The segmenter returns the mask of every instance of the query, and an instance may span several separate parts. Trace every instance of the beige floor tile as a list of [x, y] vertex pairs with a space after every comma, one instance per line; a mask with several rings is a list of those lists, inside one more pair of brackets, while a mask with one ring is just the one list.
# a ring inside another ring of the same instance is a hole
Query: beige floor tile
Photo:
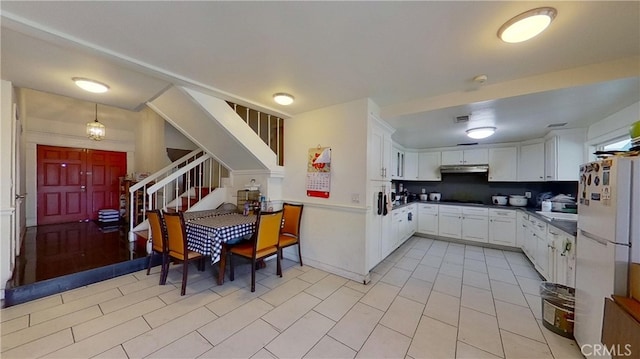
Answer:
[[[291, 280], [292, 280], [305, 273], [306, 272], [298, 268], [301, 267], [292, 267], [287, 269], [283, 269], [283, 277], [277, 276], [275, 266], [272, 268], [268, 267], [260, 270], [259, 272], [264, 271], [268, 274], [266, 278], [262, 279], [258, 279], [256, 276], [256, 284], [259, 283], [264, 286], [272, 289], [284, 284]], [[240, 280], [244, 282], [249, 287], [251, 282], [251, 278], [250, 273], [244, 276], [236, 276], [236, 281]]]
[[485, 261], [485, 259], [484, 252], [481, 250], [471, 250], [467, 249], [465, 252], [465, 258], [470, 259], [478, 260], [481, 261]]
[[372, 272], [377, 273], [383, 275], [387, 273], [387, 271], [393, 267], [395, 263], [387, 260], [383, 260], [372, 269]]
[[528, 294], [532, 294], [537, 296], [541, 295], [539, 293], [540, 285], [542, 281], [541, 279], [533, 279], [520, 276], [516, 276], [519, 285], [523, 293]]
[[547, 344], [543, 343], [503, 330], [501, 330], [502, 339], [504, 347], [505, 357], [507, 359], [554, 359]]
[[455, 253], [447, 252], [443, 258], [443, 265], [446, 263], [456, 264], [459, 265], [463, 265], [464, 263], [464, 254], [462, 253]]
[[328, 274], [327, 272], [313, 268], [311, 268], [311, 269], [298, 276], [297, 278], [307, 282], [311, 284], [315, 284], [316, 283], [327, 276]]
[[448, 244], [447, 249], [447, 254], [451, 253], [462, 254], [464, 255], [466, 245], [451, 242], [451, 243]]
[[[150, 275], [133, 282], [126, 284], [119, 285], [118, 288], [122, 293], [124, 295], [125, 295], [141, 290], [145, 289], [150, 287], [159, 285], [159, 275]], [[180, 280], [177, 284], [181, 284]]]
[[63, 303], [61, 295], [58, 294], [33, 301], [17, 305], [7, 308], [0, 309], [0, 320], [3, 322], [10, 320], [32, 313], [42, 311], [59, 306]]
[[469, 245], [465, 245], [465, 250], [468, 251], [484, 253], [484, 248], [480, 246], [476, 245], [471, 245], [467, 244]]
[[458, 278], [462, 278], [464, 268], [462, 264], [458, 264], [446, 261], [446, 256], [445, 258], [445, 262], [443, 262], [440, 268], [439, 273]]
[[460, 310], [460, 318], [459, 325], [458, 340], [498, 356], [503, 356], [502, 344], [500, 334], [496, 317], [463, 307]]
[[420, 264], [436, 268], [440, 267], [443, 261], [443, 256], [438, 256], [430, 254], [427, 251], [427, 254], [421, 259]]
[[128, 359], [128, 357], [125, 352], [121, 345], [118, 345], [97, 355], [92, 358], [93, 359]]
[[494, 299], [518, 305], [525, 307], [529, 307], [528, 306], [527, 302], [519, 286], [500, 281], [491, 280], [491, 286], [493, 294]]
[[[395, 264], [395, 267], [409, 271], [413, 271], [420, 262], [420, 261], [422, 257], [418, 258], [413, 258], [406, 255], [405, 256]], [[413, 253], [411, 249], [408, 253]]]
[[511, 269], [509, 264], [507, 260], [503, 257], [499, 257], [489, 256], [485, 254], [485, 260], [488, 268], [489, 267], [495, 267], [509, 270]]
[[[72, 290], [65, 292], [61, 293], [62, 299], [66, 303], [83, 298], [87, 296], [93, 295], [99, 292], [104, 291], [126, 285], [132, 283], [139, 281], [134, 275], [125, 275], [114, 278]], [[159, 276], [157, 280], [155, 281], [159, 280]]]
[[174, 290], [180, 290], [170, 284], [160, 286], [160, 285], [147, 288], [127, 295], [114, 298], [110, 300], [101, 302], [100, 305], [101, 310], [106, 314], [132, 305], [167, 292]]
[[542, 320], [542, 308], [541, 297], [530, 294], [524, 294], [524, 295], [529, 307], [531, 310], [534, 316], [537, 320]]
[[279, 331], [283, 331], [307, 313], [321, 302], [320, 299], [303, 292], [302, 292], [280, 305], [263, 316], [262, 319], [273, 326]]
[[497, 359], [501, 358], [490, 353], [474, 347], [458, 340], [457, 344], [456, 353], [455, 359]]
[[139, 317], [107, 330], [99, 334], [78, 342], [47, 355], [48, 358], [59, 358], [63, 359], [74, 358], [88, 358], [99, 354], [146, 332], [151, 329], [142, 318]]
[[453, 296], [460, 298], [461, 293], [462, 279], [460, 278], [448, 276], [449, 275], [438, 274], [433, 286], [432, 291], [436, 291], [444, 293]]
[[296, 278], [293, 278], [287, 282], [269, 291], [261, 296], [261, 299], [269, 303], [274, 306], [278, 306], [283, 303], [290, 299], [294, 296], [303, 291], [311, 285], [309, 283]]
[[121, 324], [127, 322], [144, 314], [165, 306], [163, 302], [157, 297], [154, 297], [139, 303], [133, 304], [132, 306], [124, 308], [120, 310], [103, 315], [91, 320], [85, 321], [72, 327], [75, 341], [80, 341]]
[[303, 357], [313, 359], [317, 358], [320, 359], [341, 359], [354, 358], [356, 354], [356, 351], [330, 337], [326, 335]]
[[216, 315], [210, 311], [203, 307], [188, 313], [161, 326], [146, 332], [142, 335], [136, 337], [123, 343], [124, 348], [130, 358], [140, 358], [148, 355], [156, 351], [165, 345], [178, 339], [216, 319]]
[[311, 311], [301, 318], [268, 344], [265, 348], [279, 358], [300, 358], [304, 355], [319, 342], [322, 337], [334, 326], [335, 322], [313, 311]]
[[381, 324], [406, 336], [412, 337], [417, 327], [420, 318], [426, 305], [398, 296], [391, 305], [380, 321]]
[[464, 263], [464, 269], [467, 270], [471, 270], [479, 272], [486, 273], [488, 272], [486, 262], [479, 260], [469, 258], [465, 258]]
[[462, 291], [461, 306], [472, 309], [491, 315], [495, 316], [496, 315], [493, 297], [491, 291], [479, 288], [466, 285], [462, 285]]
[[196, 332], [192, 332], [168, 344], [157, 351], [146, 357], [148, 358], [196, 358], [209, 350], [213, 347], [208, 341]]
[[492, 280], [495, 280], [517, 285], [517, 281], [511, 270], [497, 267], [489, 266], [488, 269], [489, 278]]
[[405, 257], [409, 258], [416, 259], [419, 261], [423, 258], [426, 253], [427, 249], [423, 248], [417, 248], [414, 244], [411, 248], [405, 255]]
[[271, 353], [267, 350], [263, 348], [251, 357], [251, 359], [278, 359]]
[[483, 251], [487, 260], [490, 258], [488, 257], [499, 258], [504, 259], [505, 257], [502, 250], [495, 249], [491, 248], [484, 248]]
[[249, 288], [245, 287], [235, 291], [205, 306], [218, 316], [222, 316], [235, 309], [268, 292], [268, 288], [258, 284], [256, 284], [255, 292], [251, 292]]
[[222, 358], [226, 359], [233, 358], [248, 358], [263, 350], [264, 347], [280, 334], [269, 324], [261, 320], [255, 321], [210, 350], [202, 355], [201, 358]]
[[0, 324], [0, 332], [2, 336], [4, 336], [11, 333], [25, 328], [29, 326], [29, 315], [25, 315], [9, 320], [5, 321]]
[[456, 344], [457, 328], [431, 318], [424, 316], [421, 319], [417, 329], [407, 353], [410, 357], [418, 359], [421, 358], [432, 358], [436, 359], [447, 358], [454, 358], [456, 350]]
[[10, 350], [1, 352], [1, 357], [6, 359], [13, 358], [34, 358], [47, 355], [61, 348], [63, 348], [73, 344], [73, 336], [70, 329], [65, 329], [60, 331], [40, 338], [20, 346], [14, 348]]
[[400, 291], [399, 296], [401, 296], [418, 302], [424, 304], [426, 304], [430, 294], [433, 284], [416, 278], [410, 277]]
[[[141, 313], [152, 328], [155, 328], [196, 309], [207, 305], [221, 298], [219, 295], [210, 291], [203, 291], [205, 292], [195, 293], [183, 296], [181, 300], [168, 305], [163, 306], [152, 311]], [[179, 294], [179, 291], [174, 291], [170, 292]], [[164, 297], [163, 293], [160, 297]]]
[[509, 303], [496, 300], [495, 302], [499, 328], [544, 343], [545, 340], [530, 309]]
[[[213, 278], [209, 278], [204, 280], [196, 281], [194, 283], [188, 282], [186, 289], [185, 295], [183, 296], [180, 294], [180, 290], [173, 290], [159, 295], [160, 299], [167, 304], [172, 304], [176, 302], [184, 300], [192, 296], [197, 295], [203, 292], [212, 292], [213, 288], [218, 286]], [[216, 293], [216, 297], [220, 297], [220, 295]]]
[[530, 263], [523, 253], [516, 252], [510, 251], [504, 251], [503, 253], [510, 265], [515, 265], [530, 266]]
[[510, 263], [511, 268], [514, 275], [528, 278], [536, 280], [541, 279], [540, 275], [537, 272], [530, 264], [525, 264], [521, 265], [515, 264]]
[[357, 351], [360, 349], [375, 327], [384, 314], [384, 312], [370, 306], [359, 303], [357, 303], [328, 333], [331, 337]]
[[460, 306], [460, 298], [434, 291], [432, 292], [426, 305], [423, 314], [431, 318], [439, 320], [452, 326], [457, 327], [459, 318]]
[[444, 257], [446, 253], [448, 245], [446, 242], [442, 242], [438, 241], [439, 242], [434, 242], [431, 247], [427, 250], [427, 255], [431, 255], [440, 257]]
[[316, 306], [314, 310], [321, 314], [326, 316], [334, 321], [338, 321], [361, 299], [364, 294], [345, 286], [340, 288]]
[[258, 298], [257, 298], [218, 318], [206, 324], [198, 329], [198, 332], [212, 344], [217, 345], [235, 333], [243, 329], [244, 327], [258, 319], [273, 309], [271, 305]]
[[360, 301], [361, 302], [368, 305], [383, 311], [386, 311], [391, 303], [392, 303], [395, 297], [399, 292], [401, 288], [396, 286], [381, 282], [375, 284], [373, 288], [367, 293], [363, 297]]
[[[351, 289], [353, 289], [362, 293], [365, 294], [373, 288], [373, 287], [381, 277], [382, 276], [375, 274], [377, 273], [370, 273], [371, 280], [369, 283], [365, 284], [356, 281], [350, 280], [345, 284], [345, 286]], [[374, 280], [374, 275], [376, 276], [377, 280]]]
[[438, 274], [439, 268], [426, 265], [419, 264], [413, 272], [411, 276], [418, 279], [428, 282], [434, 283]]
[[67, 314], [105, 302], [113, 298], [121, 298], [122, 294], [116, 289], [112, 289], [110, 290], [101, 292], [94, 295], [88, 296], [81, 299], [60, 305], [39, 311], [33, 312], [30, 316], [30, 325], [38, 324]]
[[579, 346], [575, 340], [569, 339], [561, 336], [552, 332], [544, 327], [541, 320], [537, 320], [540, 329], [544, 336], [554, 358], [571, 359], [582, 359], [583, 357]]
[[356, 358], [395, 358], [404, 357], [411, 343], [411, 339], [382, 325], [377, 325], [370, 337], [366, 342], [361, 350], [357, 353]]
[[488, 290], [491, 290], [488, 274], [465, 269], [463, 276], [463, 284], [472, 286]]
[[412, 248], [422, 249], [426, 251], [430, 248], [430, 246], [434, 243], [434, 239], [417, 236], [414, 236], [415, 241], [412, 242]]
[[103, 315], [97, 305], [76, 311], [56, 318], [55, 320], [51, 320], [37, 324], [16, 332], [2, 336], [1, 345], [3, 351], [19, 346], [65, 329], [71, 328], [72, 326], [98, 317]]
[[402, 269], [396, 266], [390, 269], [380, 280], [380, 282], [384, 282], [392, 285], [398, 287], [402, 287], [406, 282], [411, 275], [413, 271]]

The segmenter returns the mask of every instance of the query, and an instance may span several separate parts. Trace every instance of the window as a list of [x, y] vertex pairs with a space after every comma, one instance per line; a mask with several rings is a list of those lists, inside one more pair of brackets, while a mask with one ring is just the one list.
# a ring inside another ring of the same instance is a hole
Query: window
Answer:
[[601, 144], [597, 146], [597, 149], [603, 151], [628, 151], [631, 147], [631, 140], [629, 136], [620, 137]]

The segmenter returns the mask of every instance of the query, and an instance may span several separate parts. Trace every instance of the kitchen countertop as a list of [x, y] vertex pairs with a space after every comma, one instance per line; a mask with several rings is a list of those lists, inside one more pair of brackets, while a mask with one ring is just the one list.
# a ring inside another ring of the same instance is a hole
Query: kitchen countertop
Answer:
[[564, 220], [553, 220], [541, 215], [537, 213], [538, 208], [530, 207], [519, 207], [500, 205], [469, 203], [453, 202], [441, 201], [421, 201], [417, 201], [409, 202], [393, 206], [393, 210], [414, 204], [431, 204], [444, 205], [467, 206], [515, 210], [520, 210], [526, 212], [526, 213], [571, 235], [576, 236], [577, 234], [577, 222]]

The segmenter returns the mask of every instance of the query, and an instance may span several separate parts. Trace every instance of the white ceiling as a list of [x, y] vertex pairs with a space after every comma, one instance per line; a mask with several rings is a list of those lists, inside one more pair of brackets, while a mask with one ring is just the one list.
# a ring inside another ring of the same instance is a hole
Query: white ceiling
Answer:
[[[509, 142], [541, 137], [550, 123], [567, 122], [566, 128], [585, 127], [640, 100], [640, 1], [545, 2], [558, 9], [558, 16], [547, 31], [527, 43], [505, 44], [496, 37], [497, 30], [507, 19], [543, 3], [519, 1], [507, 2], [211, 2], [68, 2], [4, 1], [0, 3], [2, 18], [2, 78], [20, 86], [136, 111], [173, 82], [288, 117], [311, 110], [362, 98], [370, 98], [381, 107], [382, 117], [398, 129], [393, 139], [406, 147], [421, 148], [450, 146], [469, 141], [463, 131], [473, 124], [490, 123], [498, 128], [496, 135], [480, 143]], [[112, 90], [102, 96], [79, 91], [69, 79], [74, 76], [90, 77], [109, 84]], [[274, 92], [290, 92], [297, 100], [289, 107], [273, 104], [271, 97]], [[471, 114], [469, 125], [453, 124], [454, 117]], [[473, 83], [473, 77], [485, 73], [489, 79], [483, 86]]]

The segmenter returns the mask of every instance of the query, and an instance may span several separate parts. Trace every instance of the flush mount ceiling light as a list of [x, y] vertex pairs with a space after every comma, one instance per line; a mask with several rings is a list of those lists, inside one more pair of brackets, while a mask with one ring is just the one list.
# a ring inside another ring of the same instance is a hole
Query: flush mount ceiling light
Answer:
[[480, 128], [475, 128], [467, 130], [466, 132], [468, 137], [475, 139], [481, 139], [486, 138], [494, 134], [494, 133], [496, 129], [495, 127], [478, 127]]
[[275, 102], [281, 105], [289, 105], [294, 102], [294, 98], [292, 95], [285, 93], [277, 93], [273, 95], [273, 97]]
[[498, 37], [508, 43], [516, 43], [528, 40], [536, 36], [546, 29], [556, 16], [557, 12], [555, 8], [549, 7], [542, 7], [527, 11], [511, 19], [501, 26], [498, 32]]
[[97, 104], [96, 102], [95, 113], [95, 120], [86, 124], [86, 132], [88, 137], [93, 140], [98, 141], [102, 140], [106, 134], [106, 129], [104, 125], [98, 121], [97, 114]]
[[72, 78], [76, 85], [86, 91], [94, 93], [103, 93], [108, 91], [110, 87], [103, 83], [93, 80], [85, 78], [77, 77]]

